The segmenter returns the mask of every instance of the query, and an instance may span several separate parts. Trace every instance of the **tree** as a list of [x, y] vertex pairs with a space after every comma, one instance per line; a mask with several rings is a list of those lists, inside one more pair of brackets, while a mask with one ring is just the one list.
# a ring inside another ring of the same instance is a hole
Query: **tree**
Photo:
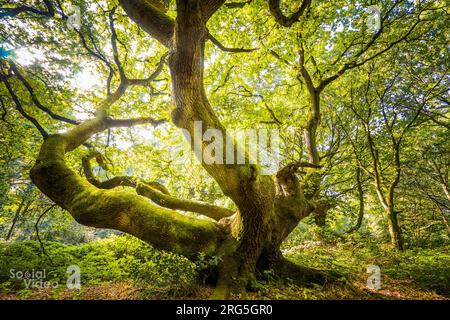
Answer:
[[[83, 121], [74, 120], [61, 103], [62, 116], [44, 105], [39, 99], [49, 86], [34, 79], [11, 59], [1, 61], [1, 80], [9, 99], [8, 104], [35, 126], [44, 139], [30, 176], [34, 184], [57, 205], [66, 210], [81, 224], [94, 227], [116, 229], [133, 235], [160, 249], [176, 252], [195, 259], [199, 253], [220, 256], [216, 297], [226, 297], [232, 288], [239, 291], [251, 285], [258, 271], [272, 269], [280, 275], [293, 277], [299, 281], [313, 281], [325, 283], [330, 275], [321, 271], [300, 268], [283, 257], [279, 246], [303, 218], [312, 214], [323, 221], [325, 214], [334, 204], [324, 196], [322, 185], [326, 175], [320, 171], [324, 159], [333, 157], [339, 144], [332, 143], [329, 152], [319, 152], [325, 144], [318, 140], [321, 117], [321, 95], [345, 74], [377, 59], [399, 44], [422, 35], [423, 14], [440, 10], [439, 4], [425, 6], [406, 18], [396, 0], [389, 6], [381, 19], [382, 28], [368, 37], [366, 30], [351, 33], [349, 40], [340, 34], [331, 35], [331, 43], [327, 43], [326, 33], [316, 31], [320, 26], [345, 20], [357, 11], [353, 4], [340, 15], [323, 13], [341, 2], [313, 5], [311, 1], [304, 0], [291, 16], [284, 15], [278, 0], [268, 0], [270, 15], [280, 26], [295, 30], [285, 38], [297, 47], [295, 68], [300, 92], [308, 101], [303, 139], [307, 160], [301, 155], [287, 163], [273, 176], [262, 174], [261, 165], [252, 161], [250, 153], [238, 149], [237, 141], [231, 137], [209, 98], [215, 92], [205, 86], [205, 54], [208, 41], [226, 53], [254, 53], [255, 48], [231, 48], [222, 44], [206, 26], [224, 5], [225, 0], [177, 0], [174, 11], [158, 0], [120, 0], [118, 5], [109, 5], [98, 18], [82, 3], [97, 28], [106, 19], [112, 58], [96, 43], [104, 41], [90, 29], [74, 29], [69, 40], [42, 37], [42, 42], [59, 51], [58, 41], [70, 46], [78, 37], [84, 52], [102, 64], [107, 84], [105, 99], [95, 98], [95, 116]], [[187, 139], [194, 153], [209, 154], [213, 159], [206, 159], [200, 163], [218, 185], [222, 193], [234, 203], [236, 210], [204, 202], [183, 199], [173, 195], [160, 182], [119, 175], [102, 181], [95, 176], [90, 163], [94, 158], [99, 166], [107, 171], [106, 158], [96, 148], [97, 143], [88, 142], [93, 137], [115, 128], [127, 128], [147, 124], [157, 126], [167, 121], [150, 117], [151, 107], [139, 105], [142, 116], [120, 119], [112, 117], [123, 113], [117, 106], [127, 93], [133, 101], [136, 88], [150, 91], [152, 96], [158, 95], [155, 88], [166, 63], [169, 67], [173, 108], [170, 115], [172, 123], [192, 137], [196, 135], [196, 123], [201, 122], [201, 136], [211, 129], [219, 131], [223, 143], [210, 154], [211, 144], [204, 141], [198, 147], [193, 139]], [[153, 71], [148, 76], [147, 67], [132, 71], [132, 66], [139, 58], [129, 58], [121, 49], [126, 48], [119, 35], [124, 26], [136, 31], [129, 19], [159, 43], [154, 45], [162, 53]], [[20, 5], [1, 8], [0, 19], [14, 22], [14, 18], [30, 17], [70, 19], [59, 1], [45, 1], [42, 8]], [[275, 126], [282, 126], [281, 122], [265, 100], [274, 98], [273, 91], [261, 89], [247, 92], [248, 96], [262, 101]], [[67, 160], [69, 154], [83, 146], [90, 150], [82, 159], [84, 178], [73, 170]], [[59, 126], [51, 128], [57, 133], [49, 134], [40, 117], [35, 115], [37, 109], [66, 127], [64, 133]], [[243, 164], [229, 163], [225, 160], [230, 144], [234, 158], [244, 156]], [[290, 67], [295, 65], [270, 48], [270, 57]], [[231, 66], [216, 91], [230, 81]], [[199, 214], [210, 219], [189, 216], [176, 210]], [[45, 27], [41, 20], [32, 25], [38, 30]], [[336, 49], [327, 56], [325, 47], [334, 45]], [[68, 97], [73, 91], [66, 87], [61, 89]], [[37, 107], [31, 113], [23, 104]], [[224, 10], [242, 8], [228, 5]], [[134, 193], [120, 187], [134, 188]], [[392, 134], [394, 145], [400, 144]], [[121, 16], [122, 9], [128, 19]], [[314, 57], [321, 52], [321, 59]], [[307, 168], [305, 174], [298, 171]]]

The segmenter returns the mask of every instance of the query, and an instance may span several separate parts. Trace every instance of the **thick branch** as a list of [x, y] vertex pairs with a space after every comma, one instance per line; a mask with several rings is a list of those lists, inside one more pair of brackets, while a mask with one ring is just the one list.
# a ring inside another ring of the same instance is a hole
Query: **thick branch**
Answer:
[[106, 163], [104, 157], [98, 152], [91, 152], [90, 154], [82, 158], [82, 165], [85, 176], [88, 181], [95, 186], [101, 189], [112, 189], [121, 186], [136, 187], [136, 182], [134, 178], [126, 176], [117, 176], [112, 178], [105, 181], [101, 181], [97, 179], [94, 175], [90, 162], [92, 158], [96, 158], [97, 163], [106, 171]]
[[103, 190], [97, 188], [75, 173], [65, 164], [64, 157], [65, 153], [75, 148], [88, 139], [92, 135], [105, 129], [105, 114], [99, 113], [96, 118], [85, 122], [63, 134], [49, 136], [44, 142], [36, 162], [30, 173], [31, 179], [39, 189], [57, 204], [70, 213], [80, 223], [88, 226], [117, 229], [133, 235], [151, 244], [160, 249], [172, 251], [188, 256], [194, 256], [200, 252], [211, 254], [215, 252], [223, 240], [224, 234], [216, 223], [206, 220], [190, 218], [174, 211], [151, 204], [143, 197], [120, 190]]
[[93, 173], [90, 162], [92, 158], [95, 158], [98, 164], [105, 170], [107, 170], [106, 162], [103, 156], [98, 152], [92, 152], [83, 158], [82, 161], [83, 170], [88, 181], [95, 186], [101, 189], [110, 189], [121, 186], [124, 187], [131, 187], [136, 189], [137, 194], [149, 198], [155, 203], [163, 207], [171, 209], [180, 210], [197, 213], [209, 217], [218, 221], [223, 218], [228, 217], [234, 214], [234, 211], [207, 203], [198, 201], [180, 199], [170, 195], [166, 188], [157, 182], [144, 182], [129, 176], [117, 176], [107, 180], [101, 181], [96, 178]]
[[202, 15], [205, 21], [207, 21], [220, 7], [224, 4], [226, 0], [202, 0]]
[[112, 119], [108, 118], [105, 120], [105, 124], [107, 128], [122, 127], [131, 127], [136, 125], [149, 124], [154, 125], [152, 126], [157, 126], [160, 124], [167, 122], [167, 120], [165, 119], [161, 119], [157, 120], [151, 117], [140, 117], [142, 118], [126, 119]]

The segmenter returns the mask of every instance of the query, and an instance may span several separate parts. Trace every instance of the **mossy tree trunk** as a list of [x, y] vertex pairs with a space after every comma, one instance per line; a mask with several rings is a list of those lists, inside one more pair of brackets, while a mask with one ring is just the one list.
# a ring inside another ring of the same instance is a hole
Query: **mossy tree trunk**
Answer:
[[[317, 168], [319, 161], [316, 148], [312, 159], [313, 163], [293, 163], [281, 169], [276, 176], [261, 175], [260, 166], [251, 164], [247, 159], [244, 165], [222, 164], [201, 162], [205, 169], [217, 182], [225, 195], [232, 199], [238, 208], [237, 212], [200, 202], [183, 200], [170, 195], [164, 187], [155, 182], [146, 182], [126, 177], [118, 177], [102, 182], [97, 181], [90, 170], [90, 160], [93, 156], [101, 164], [101, 157], [93, 155], [82, 160], [86, 178], [82, 178], [67, 166], [64, 159], [66, 153], [78, 147], [95, 134], [113, 127], [137, 125], [143, 123], [159, 124], [153, 119], [112, 120], [107, 115], [108, 108], [132, 83], [121, 74], [122, 85], [119, 92], [113, 94], [99, 107], [96, 117], [81, 124], [63, 134], [51, 135], [45, 139], [35, 165], [31, 171], [31, 178], [38, 188], [57, 204], [68, 211], [80, 224], [96, 227], [116, 229], [129, 233], [151, 244], [157, 248], [176, 252], [194, 259], [199, 253], [220, 256], [222, 263], [219, 267], [217, 290], [214, 297], [218, 298], [227, 297], [231, 288], [241, 292], [251, 284], [259, 270], [273, 268], [281, 274], [294, 276], [302, 281], [311, 276], [318, 281], [324, 281], [324, 273], [299, 268], [282, 257], [280, 249], [281, 243], [297, 225], [300, 220], [315, 210], [323, 211], [327, 206], [306, 196], [294, 172], [302, 167]], [[130, 18], [149, 34], [169, 49], [169, 64], [175, 108], [172, 112], [172, 121], [176, 126], [187, 130], [194, 136], [194, 121], [202, 121], [203, 130], [210, 128], [221, 130], [226, 138], [226, 131], [211, 107], [205, 92], [203, 81], [204, 47], [209, 35], [206, 25], [207, 21], [224, 2], [223, 0], [177, 0], [177, 16], [174, 20], [165, 15], [152, 1], [136, 0], [121, 0], [120, 4]], [[189, 218], [175, 210], [195, 212], [213, 219]], [[115, 189], [116, 185], [135, 188], [136, 194]], [[314, 132], [311, 136], [314, 140], [318, 120], [315, 115], [311, 127]], [[314, 149], [316, 141], [311, 141]]]

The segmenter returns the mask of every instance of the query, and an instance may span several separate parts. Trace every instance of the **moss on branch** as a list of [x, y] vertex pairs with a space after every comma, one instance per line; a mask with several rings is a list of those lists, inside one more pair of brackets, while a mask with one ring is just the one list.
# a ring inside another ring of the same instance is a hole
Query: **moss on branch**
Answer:
[[209, 220], [191, 218], [169, 209], [160, 207], [151, 203], [145, 198], [124, 190], [104, 190], [96, 187], [70, 169], [65, 162], [65, 153], [75, 148], [96, 132], [104, 130], [104, 121], [105, 117], [99, 116], [80, 125], [64, 134], [50, 136], [44, 141], [35, 164], [30, 173], [31, 178], [38, 188], [58, 205], [65, 209], [80, 223], [87, 226], [116, 229], [133, 235], [153, 245], [157, 248], [182, 254], [189, 257], [195, 256], [199, 253], [212, 254], [217, 251], [226, 235], [217, 223]]

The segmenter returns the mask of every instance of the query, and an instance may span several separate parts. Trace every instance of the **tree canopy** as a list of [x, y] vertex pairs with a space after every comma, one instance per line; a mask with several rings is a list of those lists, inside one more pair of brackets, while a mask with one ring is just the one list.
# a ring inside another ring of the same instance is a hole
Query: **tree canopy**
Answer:
[[[449, 33], [449, 2], [421, 0], [356, 1], [204, 0], [36, 1], [0, 0], [0, 177], [0, 234], [7, 240], [14, 238], [33, 239], [35, 219], [48, 219], [50, 229], [61, 230], [59, 237], [81, 240], [82, 229], [72, 229], [75, 221], [85, 226], [126, 232], [160, 249], [183, 255], [194, 261], [201, 255], [219, 257], [221, 262], [210, 275], [218, 284], [213, 297], [227, 297], [230, 291], [249, 289], [260, 272], [270, 269], [303, 282], [324, 283], [339, 276], [322, 270], [301, 268], [284, 257], [280, 248], [291, 232], [301, 225], [318, 226], [344, 238], [358, 232], [400, 251], [425, 244], [442, 245], [450, 238]], [[253, 146], [238, 148], [247, 137], [230, 135], [234, 129], [258, 134]], [[260, 153], [255, 158], [252, 147], [265, 154], [265, 164]], [[261, 134], [274, 133], [263, 140]]]

